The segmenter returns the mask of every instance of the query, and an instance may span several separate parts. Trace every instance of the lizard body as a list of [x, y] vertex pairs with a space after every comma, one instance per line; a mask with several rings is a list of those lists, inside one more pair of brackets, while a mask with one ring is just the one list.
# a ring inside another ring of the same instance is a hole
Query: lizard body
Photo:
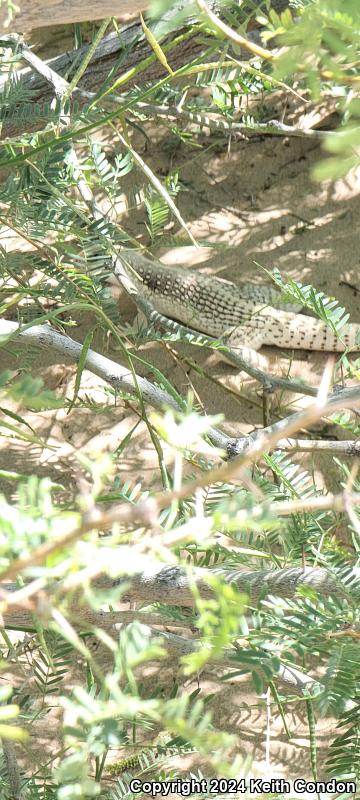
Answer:
[[348, 324], [343, 328], [341, 340], [337, 337], [328, 325], [315, 318], [283, 309], [279, 303], [280, 293], [271, 287], [250, 285], [239, 286], [223, 280], [176, 267], [170, 267], [146, 259], [133, 251], [125, 251], [123, 255], [126, 263], [131, 267], [131, 277], [137, 288], [152, 304], [157, 311], [169, 318], [216, 338], [226, 337], [227, 343], [234, 349], [246, 347], [256, 351], [264, 345], [272, 345], [277, 347], [332, 352], [344, 352], [347, 348], [360, 350], [360, 324]]

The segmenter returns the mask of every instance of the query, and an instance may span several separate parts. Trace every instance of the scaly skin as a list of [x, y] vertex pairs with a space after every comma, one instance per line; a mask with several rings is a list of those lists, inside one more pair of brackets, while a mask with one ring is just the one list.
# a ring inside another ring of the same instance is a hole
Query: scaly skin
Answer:
[[151, 262], [133, 251], [125, 251], [122, 255], [131, 268], [131, 278], [144, 297], [150, 300], [157, 311], [192, 328], [216, 338], [226, 337], [228, 344], [235, 349], [246, 347], [257, 351], [262, 345], [271, 345], [281, 348], [301, 349], [314, 351], [343, 352], [348, 349], [360, 350], [360, 324], [349, 324], [343, 327], [341, 340], [335, 336], [332, 330], [323, 322], [308, 316], [284, 310], [277, 301], [280, 295], [274, 288], [255, 286], [238, 286], [219, 279], [176, 267], [167, 267], [157, 262]]

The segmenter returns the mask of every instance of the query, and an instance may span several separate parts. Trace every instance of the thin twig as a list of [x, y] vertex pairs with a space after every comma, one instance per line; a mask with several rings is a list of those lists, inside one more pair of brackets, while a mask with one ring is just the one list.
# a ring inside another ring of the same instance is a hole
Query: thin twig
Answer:
[[279, 441], [276, 446], [276, 449], [288, 452], [297, 451], [311, 453], [329, 453], [335, 455], [342, 455], [354, 457], [360, 456], [360, 440], [328, 440], [324, 439], [316, 440], [287, 438]]
[[169, 499], [176, 500], [181, 500], [193, 493], [197, 487], [204, 487], [214, 483], [227, 481], [231, 477], [239, 477], [243, 470], [250, 466], [258, 460], [266, 453], [274, 449], [279, 441], [290, 436], [301, 428], [307, 428], [320, 419], [325, 417], [337, 410], [342, 410], [346, 408], [358, 407], [360, 403], [360, 387], [354, 387], [334, 395], [325, 403], [316, 402], [304, 410], [293, 414], [252, 435], [247, 439], [242, 437], [229, 443], [227, 451], [230, 462], [218, 468], [205, 473], [189, 483], [184, 485], [180, 491], [170, 493]]
[[[192, 123], [198, 125], [203, 128], [216, 131], [221, 130], [230, 134], [235, 138], [238, 136], [243, 139], [245, 134], [278, 135], [306, 138], [326, 138], [329, 132], [322, 130], [311, 128], [291, 126], [277, 120], [273, 119], [261, 123], [254, 121], [233, 122], [225, 120], [219, 116], [211, 116], [202, 113], [189, 111], [183, 108], [178, 108], [174, 106], [159, 105], [155, 104], [138, 102], [136, 106], [140, 111], [149, 112], [158, 116], [170, 119], [174, 119], [179, 117], [187, 119]], [[114, 98], [114, 102], [121, 104], [121, 99]]]
[[[333, 441], [292, 439], [290, 433], [308, 427], [309, 409], [296, 413], [250, 436], [231, 437], [212, 427], [208, 432], [209, 437], [215, 446], [226, 449], [230, 458], [249, 452], [261, 438], [264, 444], [264, 452], [275, 447], [284, 450], [300, 450], [306, 452], [336, 452], [351, 456], [359, 455], [360, 442], [354, 441]], [[84, 367], [107, 382], [118, 391], [128, 393], [138, 399], [138, 388], [146, 401], [159, 410], [168, 407], [178, 410], [182, 410], [172, 395], [138, 375], [133, 376], [129, 369], [90, 349], [89, 349]], [[0, 336], [11, 337], [16, 333], [23, 339], [40, 347], [54, 352], [73, 361], [78, 361], [82, 352], [82, 345], [52, 329], [49, 325], [32, 326], [23, 330], [13, 321], [0, 320]], [[316, 406], [318, 417], [326, 416], [338, 408], [350, 407], [358, 403], [360, 389], [355, 387], [335, 394], [328, 401], [323, 411]], [[216, 473], [204, 473], [205, 485], [224, 478]], [[314, 406], [310, 406], [310, 424], [313, 419]]]
[[44, 78], [47, 82], [53, 86], [55, 95], [58, 99], [62, 99], [64, 93], [69, 85], [67, 81], [50, 67], [49, 65], [44, 62], [23, 42], [17, 41], [17, 47], [24, 61], [28, 63], [31, 68]]

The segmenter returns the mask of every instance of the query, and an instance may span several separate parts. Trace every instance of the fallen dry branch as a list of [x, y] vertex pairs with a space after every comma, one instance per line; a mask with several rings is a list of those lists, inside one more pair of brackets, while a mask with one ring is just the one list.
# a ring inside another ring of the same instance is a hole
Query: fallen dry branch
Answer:
[[53, 25], [73, 24], [77, 22], [102, 19], [109, 16], [123, 16], [129, 14], [135, 14], [146, 9], [148, 5], [147, 0], [118, 0], [114, 4], [114, 0], [102, 0], [101, 4], [94, 0], [90, 0], [85, 4], [80, 0], [73, 0], [65, 3], [60, 0], [21, 0], [16, 5], [16, 10], [13, 18], [9, 21], [7, 3], [2, 3], [0, 9], [0, 27], [10, 32], [16, 31], [27, 32], [35, 28], [45, 27]]
[[241, 592], [249, 596], [250, 604], [255, 604], [266, 588], [268, 594], [284, 598], [293, 598], [300, 587], [310, 587], [316, 591], [323, 597], [344, 595], [344, 587], [325, 569], [308, 567], [304, 568], [288, 568], [280, 570], [246, 572], [230, 571], [219, 567], [215, 567], [208, 570], [200, 569], [191, 570], [191, 579], [184, 570], [177, 566], [167, 566], [153, 565], [155, 567], [131, 577], [131, 586], [126, 592], [126, 598], [141, 605], [158, 602], [194, 607], [194, 594], [192, 590], [192, 584], [195, 580], [196, 588], [203, 597], [210, 598], [213, 592], [206, 579], [209, 575], [214, 575], [235, 586]]
[[[292, 568], [274, 571], [238, 572], [215, 568], [209, 570], [193, 569], [191, 579], [183, 568], [176, 566], [164, 566], [159, 563], [131, 578], [131, 587], [126, 590], [126, 597], [143, 606], [155, 602], [194, 607], [194, 594], [191, 587], [195, 584], [202, 597], [211, 597], [212, 593], [206, 579], [209, 574], [213, 574], [236, 586], [240, 592], [248, 594], [251, 603], [255, 603], [266, 587], [269, 594], [285, 598], [293, 598], [299, 588], [306, 586], [318, 591], [322, 597], [344, 595], [346, 589], [338, 580], [325, 569], [313, 568]], [[72, 623], [82, 631], [94, 632], [97, 628], [115, 633], [115, 626], [126, 624], [131, 619], [137, 619], [143, 624], [142, 633], [150, 640], [155, 639], [164, 646], [167, 655], [178, 660], [182, 657], [202, 650], [204, 646], [201, 642], [148, 626], [145, 621], [160, 625], [165, 623], [151, 614], [135, 612], [95, 612], [80, 604], [71, 610]], [[296, 693], [310, 692], [321, 689], [321, 685], [309, 675], [290, 665], [281, 663], [275, 679]], [[20, 630], [33, 625], [33, 612], [9, 603], [7, 610], [3, 611], [4, 624]], [[220, 656], [210, 656], [209, 664], [220, 667], [236, 667], [238, 663], [236, 649], [226, 648]], [[9, 595], [9, 586], [4, 586], [2, 605], [6, 609], [6, 599]], [[105, 578], [101, 583], [102, 587], [109, 584], [109, 579]], [[354, 577], [358, 576], [359, 570], [354, 570]], [[13, 599], [22, 591], [15, 591]], [[44, 608], [44, 597], [42, 603]]]
[[[157, 639], [158, 643], [164, 647], [168, 656], [178, 661], [183, 657], [199, 652], [205, 649], [208, 650], [208, 645], [204, 645], [199, 641], [187, 639], [181, 636], [165, 631], [160, 632], [144, 625], [143, 630], [143, 634], [148, 636], [149, 642]], [[295, 694], [305, 694], [318, 693], [321, 688], [321, 683], [316, 680], [306, 673], [290, 665], [280, 663], [278, 672], [273, 675], [274, 679]], [[233, 649], [229, 648], [224, 649], [220, 656], [215, 656], [209, 659], [209, 666], [215, 666], [219, 668], [233, 667], [235, 669], [243, 669], [243, 662], [237, 658], [236, 646]], [[268, 676], [265, 672], [263, 676], [266, 682], [268, 681]], [[259, 663], [258, 673], [262, 671]], [[264, 650], [265, 658], [267, 654]]]
[[[303, 411], [297, 412], [249, 436], [231, 437], [215, 428], [208, 429], [208, 436], [215, 446], [225, 450], [233, 465], [227, 465], [210, 473], [204, 473], [202, 483], [196, 481], [181, 489], [180, 493], [174, 493], [173, 500], [188, 496], [200, 486], [226, 480], [240, 465], [239, 457], [243, 456], [241, 466], [248, 466], [265, 453], [278, 446], [283, 450], [324, 451], [356, 456], [359, 451], [356, 441], [342, 441], [296, 440], [289, 438], [295, 431], [308, 426], [337, 410], [358, 405], [360, 401], [360, 389], [356, 387], [335, 394], [329, 398], [322, 408], [317, 402]], [[129, 367], [125, 367], [89, 348], [84, 367], [107, 382], [117, 391], [127, 393], [136, 398], [140, 396], [153, 407], [162, 410], [167, 407], [181, 412], [182, 408], [169, 393], [133, 372]], [[17, 333], [22, 339], [56, 354], [63, 360], [79, 361], [82, 351], [82, 345], [74, 340], [55, 331], [48, 325], [36, 325], [22, 330], [16, 322], [0, 320], [0, 336], [11, 337]], [[169, 503], [172, 499], [167, 493], [166, 497]]]
[[[112, 386], [117, 391], [127, 393], [136, 398], [140, 396], [153, 407], [161, 410], [167, 407], [180, 411], [181, 407], [171, 395], [160, 387], [156, 386], [146, 379], [133, 373], [130, 368], [122, 366], [93, 350], [89, 349], [86, 360], [85, 367]], [[34, 326], [21, 330], [17, 323], [0, 319], [0, 335], [9, 336], [16, 333], [26, 341], [56, 354], [63, 359], [77, 362], [80, 358], [83, 349], [81, 344], [66, 336], [59, 333], [47, 325]], [[213, 428], [213, 439], [211, 429], [209, 435], [216, 446], [221, 448], [226, 446], [229, 437]]]
[[[204, 646], [199, 640], [187, 638], [168, 631], [160, 630], [145, 623], [146, 614], [140, 615], [135, 612], [103, 613], [97, 614], [80, 606], [77, 610], [73, 609], [73, 614], [77, 621], [77, 627], [83, 632], [87, 630], [90, 634], [99, 629], [118, 636], [118, 631], [114, 626], [120, 627], [128, 622], [130, 613], [135, 620], [138, 616], [142, 626], [142, 636], [148, 639], [149, 643], [155, 641], [164, 648], [164, 655], [179, 663], [181, 658], [203, 650]], [[321, 684], [309, 675], [288, 664], [280, 663], [278, 672], [274, 674], [274, 679], [296, 694], [310, 693], [321, 690]], [[221, 655], [210, 656], [208, 662], [209, 666], [221, 669], [232, 667], [239, 668], [239, 662], [237, 658], [237, 648], [225, 648]], [[35, 622], [32, 614], [15, 610], [11, 616], [5, 615], [8, 625], [18, 630], [31, 628]], [[97, 655], [98, 667], [102, 670], [102, 660], [109, 667], [109, 654], [106, 650], [105, 656]], [[261, 672], [260, 661], [257, 670]], [[268, 675], [264, 674], [264, 678], [268, 681]], [[265, 659], [267, 654], [264, 652]], [[208, 653], [208, 644], [206, 648]]]
[[[311, 588], [324, 598], [332, 596], [342, 597], [351, 590], [325, 568], [311, 567], [294, 567], [277, 570], [239, 571], [221, 567], [203, 568], [193, 568], [190, 573], [176, 564], [167, 565], [147, 559], [148, 566], [137, 573], [113, 581], [107, 576], [97, 576], [96, 584], [100, 589], [124, 583], [126, 591], [121, 600], [136, 602], [138, 607], [159, 603], [194, 608], [195, 604], [194, 588], [204, 598], [210, 598], [214, 595], [208, 577], [214, 576], [233, 586], [248, 599], [248, 605], [256, 605], [260, 596], [270, 595], [276, 597], [293, 599], [298, 590], [304, 587]], [[32, 596], [32, 588], [38, 589], [36, 582], [27, 584], [27, 599], [22, 589], [15, 591], [15, 584], [1, 583], [2, 588], [0, 608], [5, 624], [20, 629], [28, 627], [31, 622], [31, 615], [36, 609], [36, 604], [28, 611], [29, 597], [34, 603], [38, 590]], [[120, 622], [125, 622], [121, 612], [96, 612], [84, 606], [77, 605], [72, 610], [76, 625], [89, 631], [94, 625], [107, 629]], [[351, 574], [347, 576], [349, 581], [360, 577], [360, 569], [353, 568]], [[66, 582], [56, 587], [61, 595], [62, 588], [68, 588]], [[145, 621], [145, 612], [141, 619]], [[129, 622], [129, 614], [125, 620]]]

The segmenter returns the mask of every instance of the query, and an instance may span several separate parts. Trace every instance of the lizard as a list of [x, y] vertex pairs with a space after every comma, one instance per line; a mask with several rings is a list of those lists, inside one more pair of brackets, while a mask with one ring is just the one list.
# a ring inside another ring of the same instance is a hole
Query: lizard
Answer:
[[259, 364], [253, 357], [255, 351], [266, 345], [283, 348], [331, 352], [344, 352], [349, 349], [360, 351], [360, 324], [349, 323], [344, 326], [340, 340], [328, 325], [322, 321], [298, 312], [301, 307], [281, 303], [281, 293], [272, 287], [249, 284], [239, 286], [227, 281], [179, 267], [170, 267], [143, 257], [138, 252], [127, 250], [121, 252], [125, 263], [131, 270], [131, 278], [136, 288], [160, 314], [213, 337], [224, 340], [235, 352], [239, 352], [253, 362]]

